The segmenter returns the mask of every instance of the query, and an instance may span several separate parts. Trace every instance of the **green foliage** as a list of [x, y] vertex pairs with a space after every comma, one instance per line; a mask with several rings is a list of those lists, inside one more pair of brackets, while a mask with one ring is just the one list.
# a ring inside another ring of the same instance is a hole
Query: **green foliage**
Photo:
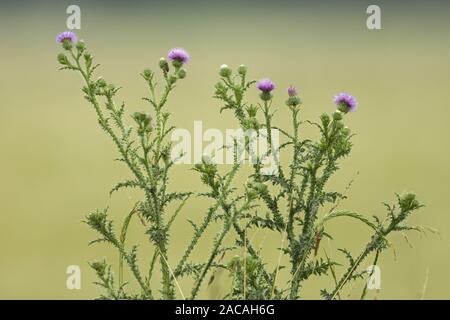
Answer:
[[[83, 91], [85, 98], [94, 108], [100, 128], [111, 138], [119, 155], [118, 159], [129, 169], [130, 175], [111, 189], [112, 193], [128, 187], [142, 191], [143, 197], [124, 218], [118, 237], [106, 210], [95, 211], [86, 217], [85, 223], [100, 236], [90, 243], [107, 243], [119, 252], [119, 281], [116, 285], [111, 265], [103, 260], [91, 264], [99, 280], [97, 284], [106, 289], [102, 299], [173, 299], [185, 296], [178, 283], [180, 277], [189, 277], [193, 282], [189, 298], [195, 299], [208, 281], [213, 282], [216, 269], [226, 270], [232, 280], [231, 290], [223, 296], [229, 299], [299, 299], [302, 285], [312, 277], [332, 277], [334, 285], [330, 292], [322, 289], [321, 296], [327, 299], [340, 298], [340, 292], [347, 283], [364, 277], [364, 272], [357, 269], [370, 254], [375, 254], [375, 262], [379, 254], [389, 246], [388, 238], [392, 233], [422, 229], [406, 225], [407, 217], [421, 207], [414, 194], [397, 195], [397, 205], [386, 205], [388, 215], [382, 220], [377, 217], [370, 219], [353, 211], [336, 211], [346, 194], [326, 189], [327, 183], [339, 168], [339, 162], [350, 154], [352, 133], [343, 123], [345, 114], [337, 110], [332, 115], [322, 114], [318, 122], [300, 121], [301, 98], [291, 96], [287, 101], [286, 110], [291, 113], [292, 126], [290, 130], [273, 125], [275, 110], [271, 94], [263, 92], [260, 103], [245, 102], [246, 93], [256, 81], [247, 81], [247, 67], [240, 65], [236, 74], [227, 66], [222, 66], [214, 97], [223, 103], [220, 111], [232, 111], [239, 125], [243, 130], [264, 128], [269, 151], [257, 158], [245, 185], [239, 187], [234, 181], [242, 166], [238, 159], [236, 141], [234, 147], [234, 165], [224, 173], [218, 166], [205, 158], [193, 168], [206, 189], [200, 192], [170, 191], [169, 173], [175, 162], [169, 157], [172, 145], [168, 137], [174, 127], [170, 125], [170, 113], [165, 110], [171, 92], [187, 72], [178, 61], [171, 66], [164, 58], [159, 63], [162, 83], [161, 90], [157, 90], [157, 73], [147, 68], [141, 74], [148, 88], [148, 96], [142, 99], [150, 104], [150, 112], [136, 112], [131, 116], [135, 126], [125, 124], [125, 103], [116, 104], [115, 99], [119, 88], [101, 78], [93, 79], [94, 72], [98, 66], [84, 44], [75, 46], [63, 46], [67, 54], [60, 54], [57, 58], [63, 69], [79, 72], [84, 82]], [[325, 259], [318, 254], [322, 237], [333, 238], [327, 231], [328, 222], [336, 218], [351, 218], [368, 226], [371, 234], [360, 254], [354, 257], [346, 248], [340, 250], [348, 260], [346, 264], [332, 261], [325, 252]], [[170, 256], [170, 228], [192, 195], [208, 198], [210, 204], [200, 222], [188, 221], [193, 229], [192, 237], [178, 263], [172, 265], [174, 258]], [[247, 234], [263, 229], [276, 233], [283, 239], [280, 254], [289, 257], [289, 266], [278, 265], [272, 270], [273, 264], [265, 259]], [[133, 217], [139, 217], [144, 233], [154, 248], [145, 278], [139, 267], [137, 245], [128, 248], [126, 241], [128, 228]], [[191, 261], [191, 255], [211, 225], [220, 225], [210, 249], [201, 262]], [[292, 157], [285, 167], [278, 160], [276, 173], [269, 175], [263, 173], [263, 163], [266, 157], [274, 155], [277, 160], [281, 152], [288, 154], [288, 148]], [[140, 288], [138, 293], [127, 293], [123, 275], [124, 262]], [[300, 130], [303, 125], [314, 125], [321, 135], [318, 139], [312, 140], [302, 136]], [[278, 148], [273, 142], [272, 130], [279, 130], [285, 140]], [[280, 284], [276, 276], [285, 269], [291, 274], [288, 284]], [[160, 284], [155, 291], [151, 283], [157, 264], [160, 269]], [[249, 155], [253, 138], [261, 138], [258, 130], [258, 137], [246, 137], [244, 147]], [[224, 245], [227, 237], [233, 239], [235, 244], [231, 247]], [[336, 268], [342, 266], [344, 271], [339, 278]]]

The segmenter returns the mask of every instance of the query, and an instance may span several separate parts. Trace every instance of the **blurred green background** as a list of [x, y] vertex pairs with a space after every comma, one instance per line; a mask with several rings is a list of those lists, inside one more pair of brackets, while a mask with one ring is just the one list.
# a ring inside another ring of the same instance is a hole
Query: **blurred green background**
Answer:
[[[356, 134], [352, 155], [342, 163], [342, 169], [328, 187], [343, 191], [350, 180], [355, 182], [341, 208], [357, 210], [366, 216], [385, 214], [381, 201], [394, 201], [394, 192], [413, 191], [426, 206], [409, 223], [439, 228], [441, 235], [409, 236], [412, 247], [400, 236], [391, 238], [394, 249], [386, 251], [379, 264], [382, 272], [381, 291], [369, 293], [368, 299], [450, 299], [449, 193], [450, 78], [449, 5], [441, 1], [397, 2], [376, 1], [382, 8], [382, 30], [371, 31], [366, 28], [366, 8], [372, 1], [287, 1], [178, 1], [160, 2], [128, 1], [126, 5], [112, 1], [15, 1], [0, 3], [0, 227], [0, 299], [76, 299], [97, 297], [101, 291], [92, 284], [94, 277], [87, 262], [104, 257], [117, 265], [117, 255], [104, 245], [88, 246], [94, 235], [80, 220], [92, 210], [109, 206], [111, 215], [120, 221], [141, 195], [126, 190], [109, 197], [108, 191], [116, 182], [128, 177], [128, 172], [117, 161], [114, 146], [97, 126], [93, 110], [81, 96], [81, 79], [74, 73], [57, 71], [56, 56], [62, 49], [53, 41], [57, 33], [66, 29], [66, 6], [77, 3], [81, 8], [82, 25], [77, 34], [86, 41], [100, 67], [98, 74], [123, 88], [120, 94], [130, 112], [149, 108], [141, 99], [147, 92], [139, 74], [145, 67], [157, 68], [157, 60], [173, 47], [185, 47], [191, 55], [187, 79], [181, 83], [169, 101], [173, 124], [192, 130], [194, 120], [202, 120], [205, 128], [236, 128], [230, 113], [218, 114], [220, 103], [212, 98], [219, 65], [226, 63], [233, 67], [246, 63], [251, 78], [269, 77], [276, 82], [275, 103], [280, 108], [275, 121], [282, 127], [290, 128], [290, 122], [283, 103], [285, 96], [284, 88], [291, 84], [297, 85], [304, 103], [303, 118], [316, 119], [321, 113], [333, 111], [332, 96], [346, 90], [359, 100], [359, 111], [346, 117], [345, 122]], [[356, 223], [342, 220], [329, 226], [337, 242], [323, 244], [334, 257], [344, 262], [335, 249], [347, 245], [356, 255], [367, 241], [368, 229]], [[192, 201], [184, 210], [173, 230], [170, 263], [175, 264], [185, 248], [191, 232], [184, 221], [189, 218], [198, 221], [205, 212], [207, 202]], [[203, 190], [197, 175], [185, 165], [175, 168], [171, 188], [179, 190]], [[255, 245], [262, 245], [269, 264], [276, 263], [281, 236], [260, 234], [255, 237]], [[134, 221], [129, 243], [141, 243], [142, 266], [147, 265], [153, 250], [146, 241], [139, 223]], [[66, 285], [66, 267], [73, 264], [81, 266], [82, 290], [67, 290]], [[227, 290], [229, 281], [225, 274], [219, 274], [217, 284], [204, 289], [201, 298], [219, 298]], [[332, 287], [332, 280], [319, 280], [313, 277], [306, 285], [303, 298], [317, 298], [319, 289]], [[358, 298], [362, 285], [348, 288], [345, 297]], [[193, 257], [200, 259], [211, 244], [205, 240]], [[182, 281], [181, 285], [188, 292], [188, 283]], [[283, 273], [279, 283], [288, 280]]]

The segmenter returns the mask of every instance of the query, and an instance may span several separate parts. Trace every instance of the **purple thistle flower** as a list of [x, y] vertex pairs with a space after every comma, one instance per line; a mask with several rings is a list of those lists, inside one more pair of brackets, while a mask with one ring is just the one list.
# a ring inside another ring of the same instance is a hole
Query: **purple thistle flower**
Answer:
[[296, 96], [297, 94], [297, 90], [294, 86], [290, 86], [287, 90], [289, 96], [292, 97]]
[[184, 49], [180, 48], [175, 48], [171, 50], [170, 50], [168, 54], [168, 56], [169, 60], [174, 61], [180, 62], [182, 63], [186, 63], [190, 60], [190, 56], [189, 55]]
[[302, 102], [298, 95], [297, 89], [295, 87], [291, 85], [292, 86], [288, 87], [287, 92], [289, 97], [288, 98], [286, 101], [286, 105], [290, 107], [295, 107], [299, 106]]
[[78, 41], [77, 37], [75, 33], [70, 31], [66, 31], [57, 35], [56, 40], [56, 42], [61, 43], [66, 39], [73, 43], [77, 42]]
[[340, 93], [334, 97], [334, 101], [336, 105], [337, 105], [339, 110], [345, 112], [345, 113], [350, 111], [351, 112], [355, 111], [357, 106], [357, 102], [355, 98], [349, 94], [347, 93]]
[[269, 79], [263, 79], [258, 82], [257, 87], [260, 90], [265, 93], [269, 93], [273, 90], [275, 89], [275, 84]]

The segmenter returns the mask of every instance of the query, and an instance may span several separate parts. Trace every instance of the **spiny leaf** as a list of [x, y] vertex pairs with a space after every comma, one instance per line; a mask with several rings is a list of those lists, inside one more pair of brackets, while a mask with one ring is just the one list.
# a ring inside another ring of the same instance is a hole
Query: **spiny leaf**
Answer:
[[333, 212], [323, 217], [323, 218], [319, 223], [319, 225], [324, 225], [324, 223], [332, 219], [339, 217], [350, 217], [358, 220], [361, 221], [374, 230], [377, 231], [380, 229], [374, 224], [365, 218], [361, 215], [357, 213], [348, 211], [340, 211], [338, 212]]
[[141, 185], [138, 181], [134, 180], [128, 180], [120, 182], [113, 187], [110, 192], [110, 195], [115, 192], [123, 188], [140, 188], [141, 186]]

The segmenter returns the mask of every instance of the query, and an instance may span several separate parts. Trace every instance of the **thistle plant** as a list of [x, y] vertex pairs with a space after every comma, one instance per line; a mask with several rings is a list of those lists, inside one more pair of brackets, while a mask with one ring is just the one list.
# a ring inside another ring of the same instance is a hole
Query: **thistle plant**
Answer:
[[[316, 276], [330, 277], [330, 288], [321, 290], [321, 296], [326, 299], [340, 299], [342, 290], [348, 283], [368, 276], [361, 265], [372, 256], [375, 265], [381, 253], [388, 247], [391, 234], [410, 230], [423, 231], [419, 228], [406, 225], [407, 218], [421, 206], [413, 193], [397, 195], [395, 205], [385, 204], [387, 215], [369, 218], [356, 212], [338, 209], [346, 193], [327, 189], [327, 183], [339, 169], [340, 162], [351, 153], [352, 132], [344, 124], [344, 118], [357, 109], [356, 99], [345, 92], [335, 96], [336, 111], [322, 114], [318, 122], [302, 120], [301, 112], [304, 107], [296, 87], [288, 87], [284, 111], [291, 114], [291, 129], [274, 125], [275, 102], [274, 98], [275, 84], [267, 78], [258, 82], [247, 79], [248, 68], [242, 64], [234, 71], [226, 65], [221, 65], [214, 95], [222, 104], [220, 112], [231, 111], [236, 119], [236, 123], [243, 131], [255, 130], [257, 136], [246, 136], [241, 147], [236, 138], [232, 146], [234, 164], [226, 171], [206, 156], [193, 167], [204, 187], [199, 191], [171, 190], [177, 186], [176, 180], [169, 180], [172, 168], [177, 162], [171, 156], [172, 143], [169, 136], [175, 128], [170, 121], [170, 95], [177, 85], [181, 85], [187, 74], [186, 68], [190, 58], [187, 52], [180, 48], [172, 49], [166, 58], [160, 58], [158, 72], [146, 68], [141, 74], [148, 91], [148, 96], [142, 98], [148, 105], [147, 111], [137, 112], [127, 118], [125, 102], [116, 103], [119, 88], [94, 74], [98, 67], [83, 41], [79, 41], [73, 32], [63, 32], [56, 38], [65, 51], [57, 56], [62, 69], [80, 73], [83, 83], [82, 92], [96, 113], [99, 126], [112, 140], [122, 163], [129, 169], [129, 177], [113, 186], [111, 193], [127, 188], [134, 188], [142, 191], [142, 199], [131, 205], [121, 224], [111, 220], [107, 210], [97, 210], [87, 215], [84, 221], [99, 237], [90, 243], [105, 243], [115, 248], [119, 257], [118, 267], [103, 259], [90, 264], [99, 279], [97, 284], [104, 288], [102, 299], [195, 299], [213, 281], [216, 269], [225, 270], [230, 277], [231, 289], [219, 298], [230, 299], [300, 299], [305, 282]], [[368, 226], [371, 231], [359, 254], [354, 256], [348, 249], [338, 249], [349, 262], [335, 261], [320, 247], [322, 238], [334, 239], [327, 229], [328, 222], [337, 218], [352, 218]], [[210, 200], [199, 222], [186, 219], [193, 229], [191, 238], [185, 239], [187, 245], [180, 259], [171, 255], [171, 228], [175, 220], [184, 214], [184, 205], [193, 197], [203, 197]], [[260, 229], [279, 234], [281, 240], [278, 261], [268, 261], [250, 236]], [[129, 246], [126, 242], [128, 227], [132, 219], [139, 219], [149, 243], [154, 247], [152, 252], [141, 252], [136, 245]], [[202, 252], [202, 261], [193, 261], [192, 254], [204, 240], [205, 231], [214, 227], [216, 233], [208, 253]], [[253, 159], [251, 171], [243, 185], [238, 182], [237, 174], [245, 174], [241, 153]], [[253, 155], [251, 148], [257, 138], [265, 139], [269, 149], [262, 154]], [[128, 288], [122, 272], [126, 265], [139, 289], [135, 292]], [[302, 132], [302, 126], [316, 126], [320, 135], [318, 139], [308, 139]], [[276, 170], [268, 174], [262, 169], [268, 156], [276, 159]], [[246, 101], [246, 94], [255, 85], [260, 94], [258, 102]], [[181, 288], [178, 281], [183, 277], [190, 278], [192, 288]], [[283, 144], [273, 143], [275, 129], [283, 135]], [[281, 272], [289, 272], [289, 281], [283, 284], [279, 279]], [[281, 163], [281, 154], [290, 156], [288, 164]], [[139, 261], [149, 261], [147, 269], [141, 269]], [[160, 285], [154, 286], [151, 281], [157, 274]], [[280, 264], [283, 256], [290, 263], [286, 266]], [[234, 239], [232, 246], [226, 239]], [[366, 287], [360, 297], [366, 296]], [[131, 119], [135, 125], [126, 124]], [[118, 278], [112, 270], [118, 270]]]

